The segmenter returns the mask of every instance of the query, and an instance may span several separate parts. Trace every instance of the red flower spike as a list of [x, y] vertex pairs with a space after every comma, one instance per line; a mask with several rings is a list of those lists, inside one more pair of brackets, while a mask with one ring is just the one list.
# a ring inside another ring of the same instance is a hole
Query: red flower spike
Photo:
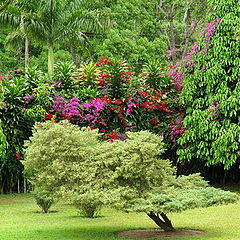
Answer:
[[146, 101], [142, 103], [141, 106], [148, 109], [152, 109], [152, 105], [151, 102], [147, 101]]
[[159, 122], [158, 121], [156, 118], [153, 118], [150, 122], [155, 125]]
[[111, 65], [111, 63], [110, 59], [108, 59], [104, 57], [102, 57], [96, 65], [96, 66], [100, 66], [104, 64], [108, 64]]
[[148, 95], [148, 93], [144, 92], [139, 92], [139, 95], [142, 97], [147, 97]]
[[44, 120], [51, 120], [52, 119], [54, 115], [50, 113], [46, 113], [44, 118], [46, 119]]
[[65, 118], [70, 116], [66, 113], [61, 113], [61, 116]]
[[116, 110], [116, 108], [117, 107], [113, 106], [111, 107], [110, 108], [111, 112], [112, 111]]
[[124, 120], [124, 115], [121, 113], [119, 113], [117, 114], [120, 120]]
[[16, 160], [21, 160], [21, 153], [19, 152], [17, 152], [14, 154], [16, 158]]
[[112, 132], [110, 133], [107, 134], [107, 135], [109, 138], [117, 140], [118, 138], [116, 133]]
[[123, 103], [123, 100], [121, 99], [117, 99], [113, 102], [117, 105], [119, 105]]

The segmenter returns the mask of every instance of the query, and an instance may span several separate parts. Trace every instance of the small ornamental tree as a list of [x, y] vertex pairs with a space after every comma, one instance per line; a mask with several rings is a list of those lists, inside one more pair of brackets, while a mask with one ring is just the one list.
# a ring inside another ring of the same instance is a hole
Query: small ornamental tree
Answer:
[[[75, 205], [78, 200], [81, 206], [88, 201], [113, 207], [128, 212], [133, 211], [144, 212], [161, 228], [165, 231], [173, 231], [175, 230], [167, 216], [168, 212], [179, 212], [190, 208], [203, 207], [238, 201], [238, 195], [225, 191], [210, 187], [198, 174], [176, 178], [174, 169], [168, 160], [163, 160], [159, 157], [164, 151], [162, 141], [162, 137], [146, 131], [132, 133], [128, 133], [128, 137], [125, 141], [103, 142], [98, 139], [99, 135], [96, 130], [84, 129], [81, 130], [74, 126], [65, 122], [58, 123], [48, 122], [36, 126], [33, 136], [27, 144], [25, 166], [31, 180], [36, 184], [43, 186], [47, 189], [54, 189]], [[71, 133], [66, 139], [66, 133]]]
[[[48, 202], [53, 203], [59, 196], [58, 192], [63, 194], [60, 188], [65, 187], [67, 182], [69, 184], [74, 182], [73, 188], [78, 188], [79, 190], [77, 194], [71, 191], [68, 191], [67, 201], [75, 206], [88, 217], [93, 217], [95, 213], [99, 208], [102, 203], [93, 199], [88, 194], [88, 201], [84, 198], [86, 189], [81, 189], [82, 183], [74, 180], [83, 170], [80, 166], [81, 162], [85, 162], [88, 158], [92, 159], [94, 148], [98, 143], [99, 135], [96, 130], [84, 129], [80, 131], [78, 126], [71, 124], [66, 121], [64, 121], [59, 124], [48, 121], [45, 123], [37, 123], [34, 130], [33, 135], [25, 145], [27, 148], [25, 156], [26, 161], [22, 161], [25, 167], [25, 173], [28, 179], [34, 187], [36, 192], [35, 196], [38, 206], [39, 204], [45, 213], [44, 206], [50, 207]], [[91, 199], [92, 200], [89, 205], [88, 203]], [[69, 173], [66, 176], [65, 173]]]
[[202, 31], [204, 44], [199, 44], [194, 46], [196, 53], [193, 59], [192, 65], [192, 69], [185, 74], [184, 87], [181, 96], [181, 101], [184, 105], [188, 106], [185, 120], [184, 121], [185, 131], [183, 136], [179, 142], [182, 146], [182, 149], [178, 151], [181, 159], [192, 160], [197, 160], [208, 165], [223, 164], [227, 170], [235, 163], [239, 162], [240, 144], [239, 136], [240, 134], [240, 124], [239, 120], [240, 108], [240, 81], [240, 43], [238, 33], [239, 33], [240, 13], [240, 5], [238, 0], [209, 0], [208, 2], [211, 7], [211, 11], [208, 16], [210, 21], [206, 29]]

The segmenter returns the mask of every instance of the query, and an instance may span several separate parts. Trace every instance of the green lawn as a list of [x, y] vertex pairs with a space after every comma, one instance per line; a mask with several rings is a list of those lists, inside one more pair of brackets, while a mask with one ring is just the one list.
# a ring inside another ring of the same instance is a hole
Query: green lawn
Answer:
[[[95, 219], [85, 219], [79, 216], [76, 210], [73, 208], [59, 203], [53, 207], [51, 213], [44, 215], [40, 213], [40, 210], [35, 203], [33, 197], [29, 194], [14, 195], [0, 195], [0, 240], [90, 240], [102, 240], [125, 239], [116, 237], [115, 233], [119, 231], [130, 229], [137, 229], [156, 228], [149, 218], [143, 214], [127, 214], [109, 209], [104, 209], [101, 214], [103, 216]], [[240, 203], [236, 203], [225, 206], [213, 207], [206, 209], [196, 209], [177, 214], [171, 214], [170, 216], [175, 227], [180, 228], [199, 229], [205, 231], [204, 235], [179, 238], [185, 240], [240, 240]]]

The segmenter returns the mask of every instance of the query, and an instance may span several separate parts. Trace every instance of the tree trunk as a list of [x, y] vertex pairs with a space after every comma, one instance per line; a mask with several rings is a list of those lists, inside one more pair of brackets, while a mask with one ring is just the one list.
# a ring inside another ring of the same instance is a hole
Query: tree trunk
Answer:
[[193, 33], [193, 31], [191, 27], [191, 9], [189, 4], [186, 8], [184, 16], [183, 22], [185, 26], [185, 30], [184, 37], [185, 38], [184, 43], [184, 47], [182, 57], [183, 58], [185, 57], [188, 51], [188, 50], [190, 39]]
[[20, 180], [18, 177], [17, 184], [17, 192], [20, 193], [21, 193], [21, 187], [20, 184], [21, 186]]
[[24, 193], [28, 192], [27, 191], [27, 180], [24, 176]]
[[[176, 43], [174, 27], [174, 5], [172, 5], [169, 11], [168, 17], [169, 23], [169, 35], [170, 41], [169, 39], [170, 45], [170, 49], [176, 49]], [[175, 64], [177, 60], [176, 55], [177, 54], [173, 53], [172, 58], [172, 62]]]
[[27, 36], [25, 39], [25, 70], [26, 72], [29, 68], [29, 42]]
[[[171, 232], [176, 231], [172, 225], [171, 221], [168, 218], [164, 213], [161, 213], [159, 217], [159, 214], [158, 213], [156, 214], [153, 212], [151, 212], [147, 214], [160, 228], [167, 232]], [[162, 219], [160, 218], [161, 215]]]
[[54, 44], [50, 43], [48, 45], [48, 74], [50, 78], [53, 76], [54, 70], [54, 56], [53, 49], [53, 45]]
[[80, 66], [80, 62], [78, 57], [76, 51], [75, 47], [72, 45], [70, 45], [70, 50], [72, 57], [72, 59], [74, 63], [77, 67], [78, 69]]

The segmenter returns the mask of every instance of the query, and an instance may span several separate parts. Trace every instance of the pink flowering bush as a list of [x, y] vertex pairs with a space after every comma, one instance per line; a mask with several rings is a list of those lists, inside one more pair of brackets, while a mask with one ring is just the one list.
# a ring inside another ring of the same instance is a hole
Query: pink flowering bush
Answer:
[[[135, 74], [130, 72], [131, 66], [124, 62], [119, 62], [103, 58], [96, 64], [97, 69], [94, 70], [98, 72], [98, 78], [95, 74], [95, 81], [99, 92], [98, 97], [83, 102], [80, 98], [68, 96], [63, 98], [58, 92], [53, 96], [53, 100], [48, 112], [54, 115], [51, 119], [57, 121], [67, 119], [72, 123], [81, 127], [86, 125], [92, 129], [97, 129], [104, 134], [104, 138], [113, 140], [118, 139], [122, 140], [126, 139], [125, 132], [131, 130], [131, 131], [150, 130], [161, 135], [165, 136], [167, 141], [174, 143], [179, 136], [183, 133], [183, 128], [179, 131], [174, 131], [175, 121], [182, 122], [182, 114], [177, 103], [177, 96], [180, 89], [174, 86], [174, 78], [169, 78], [165, 73], [168, 67], [162, 69], [160, 64], [150, 68], [145, 67], [143, 74]], [[156, 80], [158, 84], [154, 84], [154, 75]], [[82, 68], [85, 78], [87, 75]], [[83, 78], [80, 75], [77, 79]], [[88, 81], [85, 79], [85, 86]], [[46, 121], [50, 119], [45, 117]]]

